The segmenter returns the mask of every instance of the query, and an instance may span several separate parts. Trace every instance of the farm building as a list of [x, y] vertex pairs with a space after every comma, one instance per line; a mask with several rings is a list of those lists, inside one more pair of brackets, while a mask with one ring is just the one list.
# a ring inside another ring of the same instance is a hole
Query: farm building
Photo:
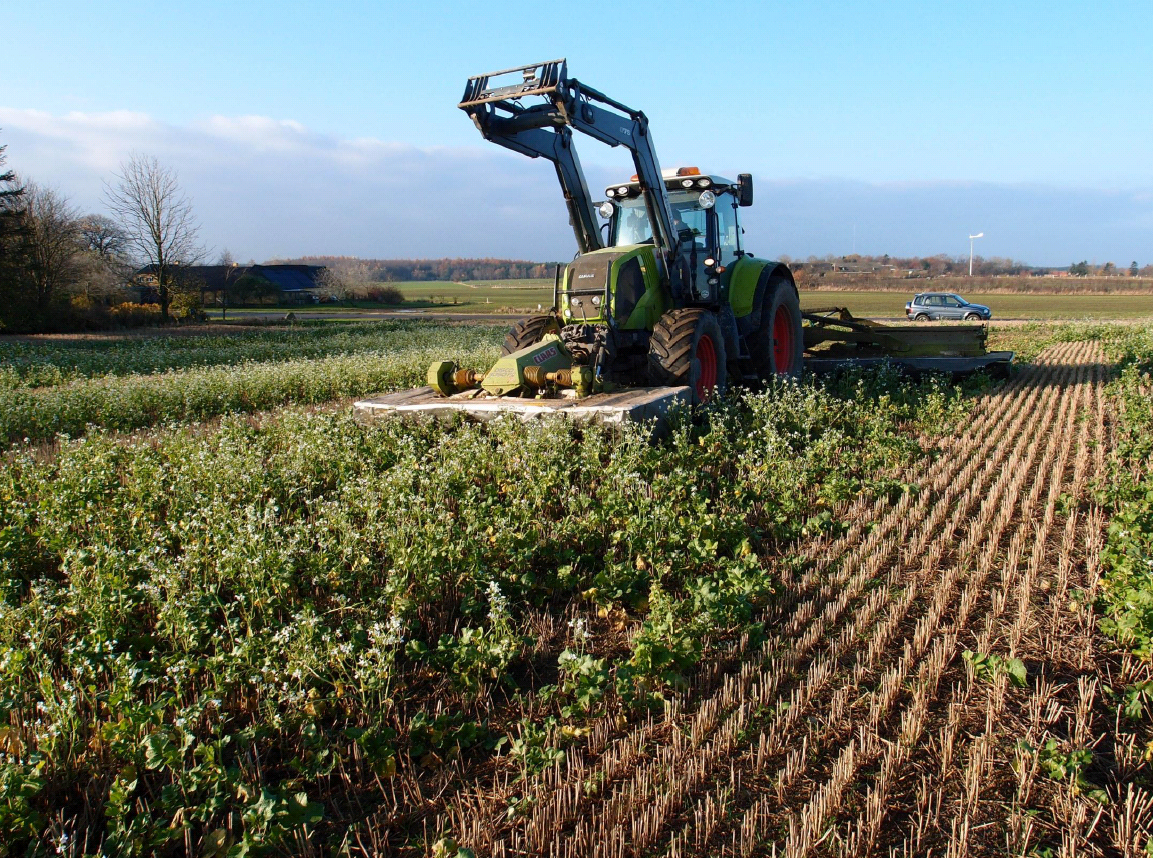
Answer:
[[[218, 265], [173, 266], [169, 272], [177, 288], [199, 290], [204, 304], [215, 305], [226, 303], [234, 305], [258, 303], [303, 304], [316, 303], [325, 266], [288, 264]], [[129, 287], [133, 300], [139, 303], [154, 303], [158, 301], [157, 280], [154, 266], [147, 266], [139, 271]]]

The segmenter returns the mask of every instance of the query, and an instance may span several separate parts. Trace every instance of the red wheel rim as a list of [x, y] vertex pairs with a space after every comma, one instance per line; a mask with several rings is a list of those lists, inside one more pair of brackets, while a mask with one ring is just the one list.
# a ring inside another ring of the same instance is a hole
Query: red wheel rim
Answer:
[[715, 347], [709, 335], [702, 335], [697, 344], [696, 355], [699, 365], [699, 370], [696, 388], [697, 397], [702, 402], [707, 400], [717, 384], [717, 359]]
[[794, 344], [794, 331], [790, 316], [785, 308], [779, 306], [774, 312], [771, 330], [773, 343], [772, 345], [775, 370], [777, 374], [786, 374], [792, 372], [795, 357]]

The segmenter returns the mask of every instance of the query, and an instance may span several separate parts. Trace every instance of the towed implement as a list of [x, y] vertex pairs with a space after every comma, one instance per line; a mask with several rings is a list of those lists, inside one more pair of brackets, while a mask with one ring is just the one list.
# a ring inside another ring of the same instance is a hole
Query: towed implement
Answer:
[[[804, 317], [792, 273], [785, 264], [755, 257], [742, 246], [739, 210], [753, 204], [753, 176], [742, 173], [734, 180], [689, 167], [661, 170], [646, 116], [569, 76], [564, 59], [469, 78], [460, 107], [469, 115], [484, 138], [515, 152], [552, 161], [567, 205], [579, 252], [574, 260], [556, 274], [550, 312], [522, 320], [510, 330], [496, 364], [485, 370], [439, 360], [428, 369], [428, 386], [356, 402], [360, 413], [464, 413], [483, 419], [508, 412], [524, 417], [555, 413], [610, 423], [661, 417], [674, 402], [701, 403], [725, 390], [730, 381], [763, 381], [802, 374], [805, 354], [834, 342], [855, 353], [813, 359], [831, 361], [889, 359], [917, 368], [965, 372], [1009, 358], [984, 355], [984, 327], [967, 326], [978, 333], [930, 336], [937, 331], [918, 328], [915, 346], [898, 332], [853, 319], [845, 312]], [[627, 180], [608, 186], [599, 202], [590, 192], [575, 149], [573, 131], [630, 151], [636, 172]]]

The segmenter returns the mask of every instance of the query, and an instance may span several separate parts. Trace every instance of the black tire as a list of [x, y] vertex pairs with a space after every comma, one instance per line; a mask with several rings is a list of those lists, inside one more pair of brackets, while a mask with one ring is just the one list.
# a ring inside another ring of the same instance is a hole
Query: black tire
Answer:
[[727, 360], [722, 332], [715, 314], [707, 310], [695, 308], [682, 308], [666, 312], [657, 322], [650, 338], [648, 361], [649, 379], [658, 386], [689, 386], [694, 404], [705, 402], [724, 393], [727, 380]]
[[930, 321], [930, 316], [924, 313], [920, 313], [914, 317], [914, 321], [921, 322], [925, 322]]
[[981, 321], [982, 317], [977, 313], [969, 313], [964, 316], [965, 321]]
[[510, 330], [502, 347], [501, 356], [506, 356], [536, 343], [549, 331], [556, 331], [556, 324], [553, 316], [543, 315], [530, 317], [517, 322]]
[[761, 380], [766, 381], [781, 377], [788, 378], [799, 378], [802, 374], [804, 345], [801, 313], [798, 296], [794, 286], [788, 280], [776, 279], [768, 283], [761, 305], [761, 318], [757, 329], [747, 337], [754, 370]]

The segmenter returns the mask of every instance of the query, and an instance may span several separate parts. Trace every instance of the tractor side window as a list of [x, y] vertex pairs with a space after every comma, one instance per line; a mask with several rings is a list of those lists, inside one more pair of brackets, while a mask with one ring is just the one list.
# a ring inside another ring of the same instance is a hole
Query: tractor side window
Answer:
[[624, 323], [629, 317], [645, 291], [644, 277], [640, 265], [639, 258], [633, 257], [623, 264], [619, 270], [616, 285], [614, 303], [614, 316], [619, 323]]
[[738, 246], [737, 231], [738, 227], [735, 206], [729, 204], [728, 196], [721, 195], [714, 209], [717, 215], [718, 231], [717, 240], [720, 259], [722, 263], [726, 257], [735, 254]]
[[707, 226], [707, 211], [698, 207], [695, 199], [687, 203], [672, 206], [674, 219], [673, 226], [676, 231], [687, 228], [692, 232], [695, 244], [699, 250], [706, 250], [708, 237]]

